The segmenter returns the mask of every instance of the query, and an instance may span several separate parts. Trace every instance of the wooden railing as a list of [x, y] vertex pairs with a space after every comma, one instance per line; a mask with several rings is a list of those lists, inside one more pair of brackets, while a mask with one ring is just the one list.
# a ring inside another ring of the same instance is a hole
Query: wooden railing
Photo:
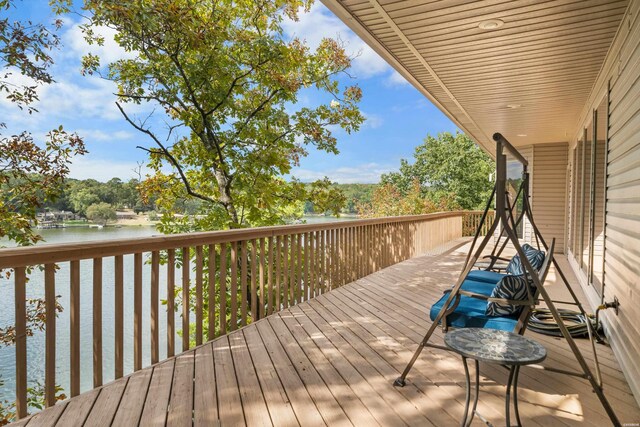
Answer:
[[[462, 236], [474, 236], [477, 229], [480, 224], [481, 219], [484, 211], [464, 211], [462, 218]], [[489, 211], [486, 219], [482, 227], [481, 231], [480, 236], [485, 236], [489, 230], [492, 224], [494, 219], [495, 213], [494, 211]]]
[[[93, 387], [102, 386], [105, 369], [103, 365], [103, 331], [112, 328], [113, 336], [114, 367], [108, 378], [119, 378], [125, 374], [125, 311], [133, 310], [133, 371], [143, 368], [143, 336], [148, 337], [146, 358], [153, 364], [159, 362], [161, 346], [166, 348], [166, 358], [243, 326], [255, 320], [316, 296], [384, 268], [422, 253], [436, 246], [461, 236], [463, 213], [450, 212], [425, 215], [221, 231], [95, 242], [48, 245], [0, 250], [0, 270], [10, 270], [15, 289], [15, 348], [17, 416], [21, 418], [27, 415], [27, 358], [26, 289], [37, 284], [29, 283], [28, 276], [42, 269], [45, 305], [45, 365], [44, 370], [45, 400], [47, 407], [55, 404], [56, 362], [56, 327], [67, 328], [56, 317], [56, 286], [66, 286], [67, 277], [58, 277], [61, 270], [68, 268], [69, 314], [69, 394], [73, 397], [81, 392], [81, 355], [81, 289], [91, 286], [91, 297], [92, 343], [83, 343], [93, 354]], [[166, 334], [160, 335], [160, 301], [161, 282], [166, 290]], [[143, 305], [147, 305], [149, 330], [143, 333]], [[113, 317], [106, 325], [103, 308], [113, 309]], [[124, 297], [125, 291], [132, 293], [133, 304], [127, 307]], [[104, 290], [107, 285], [112, 291], [106, 300]], [[176, 325], [176, 311], [182, 314]], [[149, 300], [143, 302], [143, 289]]]

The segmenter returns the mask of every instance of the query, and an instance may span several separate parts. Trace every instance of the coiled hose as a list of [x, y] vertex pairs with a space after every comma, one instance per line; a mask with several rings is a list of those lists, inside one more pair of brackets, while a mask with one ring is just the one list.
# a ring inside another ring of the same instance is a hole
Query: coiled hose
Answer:
[[[564, 324], [572, 337], [588, 337], [588, 330], [587, 321], [590, 321], [596, 334], [595, 338], [599, 340], [599, 328], [595, 316], [589, 315], [585, 316], [579, 312], [566, 309], [557, 309]], [[561, 337], [562, 334], [558, 325], [549, 310], [544, 308], [540, 308], [532, 311], [528, 324], [528, 329], [539, 333], [552, 336]]]

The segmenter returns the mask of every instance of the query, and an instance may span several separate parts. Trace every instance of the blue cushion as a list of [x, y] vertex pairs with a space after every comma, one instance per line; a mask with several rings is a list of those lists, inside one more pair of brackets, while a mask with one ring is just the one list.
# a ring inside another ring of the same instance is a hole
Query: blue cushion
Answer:
[[490, 296], [492, 292], [495, 287], [495, 284], [488, 283], [484, 282], [468, 280], [468, 279], [462, 283], [461, 289], [472, 292], [488, 296]]
[[[486, 316], [486, 310], [487, 302], [479, 299], [465, 296], [460, 296], [460, 302], [454, 312], [447, 316], [447, 324], [456, 328], [471, 327], [475, 327], [495, 329], [507, 331], [514, 331], [518, 319], [517, 315], [498, 317]], [[493, 290], [494, 286], [480, 282], [464, 281], [462, 288], [466, 290], [487, 295]], [[450, 293], [445, 293], [431, 308], [430, 313], [430, 317], [432, 321], [436, 318]]]
[[467, 279], [470, 280], [483, 282], [490, 283], [494, 285], [498, 283], [502, 278], [506, 276], [505, 274], [491, 271], [483, 270], [471, 270], [467, 276]]
[[[519, 301], [524, 301], [528, 300], [527, 289], [528, 280], [523, 276], [505, 276], [494, 288], [490, 296], [493, 298], [500, 298]], [[488, 302], [486, 306], [486, 315], [491, 316], [500, 316], [517, 315], [522, 311], [523, 305], [514, 305], [506, 303]], [[534, 295], [534, 290], [530, 288], [531, 294]]]
[[[544, 251], [540, 251], [525, 243], [522, 247], [524, 253], [532, 267], [537, 271], [541, 268], [544, 261], [545, 255]], [[506, 269], [507, 273], [514, 275], [520, 275], [524, 274], [524, 269], [521, 262], [519, 255], [516, 254], [511, 260], [508, 265]]]

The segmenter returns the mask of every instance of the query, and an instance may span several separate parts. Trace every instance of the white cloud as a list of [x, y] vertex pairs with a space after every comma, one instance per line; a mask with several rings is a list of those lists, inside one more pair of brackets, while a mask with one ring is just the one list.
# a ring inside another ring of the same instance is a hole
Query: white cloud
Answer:
[[375, 129], [379, 128], [383, 125], [384, 121], [384, 120], [381, 116], [374, 114], [363, 112], [362, 112], [365, 118], [365, 121], [362, 127], [362, 128], [366, 128]]
[[116, 85], [112, 82], [100, 78], [96, 76], [82, 77], [78, 74], [75, 79], [61, 79], [55, 83], [42, 88], [40, 95], [40, 100], [36, 105], [41, 114], [48, 116], [77, 119], [82, 118], [98, 118], [106, 120], [114, 120], [123, 118], [115, 105], [116, 97]]
[[377, 163], [367, 163], [351, 167], [342, 167], [318, 171], [301, 168], [294, 169], [291, 175], [299, 179], [304, 182], [312, 181], [326, 177], [333, 181], [344, 184], [351, 183], [378, 183], [381, 175], [394, 170], [393, 166], [381, 165]]
[[301, 10], [298, 23], [287, 19], [282, 24], [286, 34], [291, 37], [296, 37], [306, 41], [313, 50], [317, 47], [323, 38], [329, 37], [341, 40], [345, 45], [347, 52], [352, 56], [356, 56], [352, 63], [350, 74], [354, 74], [356, 77], [365, 78], [387, 73], [392, 69], [384, 60], [323, 5], [318, 2], [313, 5], [308, 13]]
[[103, 37], [104, 41], [102, 46], [95, 44], [89, 45], [85, 39], [80, 25], [87, 22], [83, 20], [82, 22], [72, 24], [63, 36], [63, 45], [65, 46], [66, 56], [73, 58], [79, 58], [90, 53], [96, 55], [100, 58], [103, 65], [122, 59], [132, 59], [136, 57], [136, 52], [128, 52], [117, 44], [114, 38], [117, 33], [115, 30], [105, 26], [93, 26], [94, 35]]
[[385, 82], [390, 86], [400, 86], [409, 85], [409, 83], [400, 73], [395, 70], [393, 70], [393, 71], [388, 77]]
[[[137, 177], [138, 164], [134, 161], [115, 161], [103, 159], [97, 159], [85, 156], [85, 157], [75, 157], [70, 167], [70, 172], [69, 177], [77, 179], [95, 179], [104, 182], [112, 178], [117, 177], [123, 180], [128, 180]], [[143, 177], [147, 174], [151, 174], [150, 170], [143, 166], [141, 172]]]
[[120, 141], [130, 139], [135, 135], [131, 132], [121, 130], [113, 132], [110, 132], [98, 129], [76, 129], [75, 132], [76, 132], [85, 139], [85, 142], [92, 140], [95, 141]]

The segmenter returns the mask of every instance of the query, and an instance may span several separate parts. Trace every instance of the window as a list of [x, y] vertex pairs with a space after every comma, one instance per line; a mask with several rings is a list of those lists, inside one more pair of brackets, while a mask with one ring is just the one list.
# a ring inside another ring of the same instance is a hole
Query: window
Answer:
[[604, 237], [605, 213], [606, 160], [608, 131], [608, 98], [605, 97], [594, 112], [592, 118], [585, 127], [583, 136], [577, 143], [572, 153], [571, 182], [570, 248], [577, 263], [584, 272], [590, 285], [601, 295], [603, 287]]
[[604, 243], [605, 201], [606, 158], [608, 126], [608, 104], [606, 96], [597, 108], [594, 119], [595, 124], [593, 146], [594, 156], [592, 165], [593, 177], [592, 192], [593, 202], [592, 207], [591, 242], [590, 267], [591, 265], [589, 283], [593, 285], [596, 291], [601, 295], [603, 283]]

